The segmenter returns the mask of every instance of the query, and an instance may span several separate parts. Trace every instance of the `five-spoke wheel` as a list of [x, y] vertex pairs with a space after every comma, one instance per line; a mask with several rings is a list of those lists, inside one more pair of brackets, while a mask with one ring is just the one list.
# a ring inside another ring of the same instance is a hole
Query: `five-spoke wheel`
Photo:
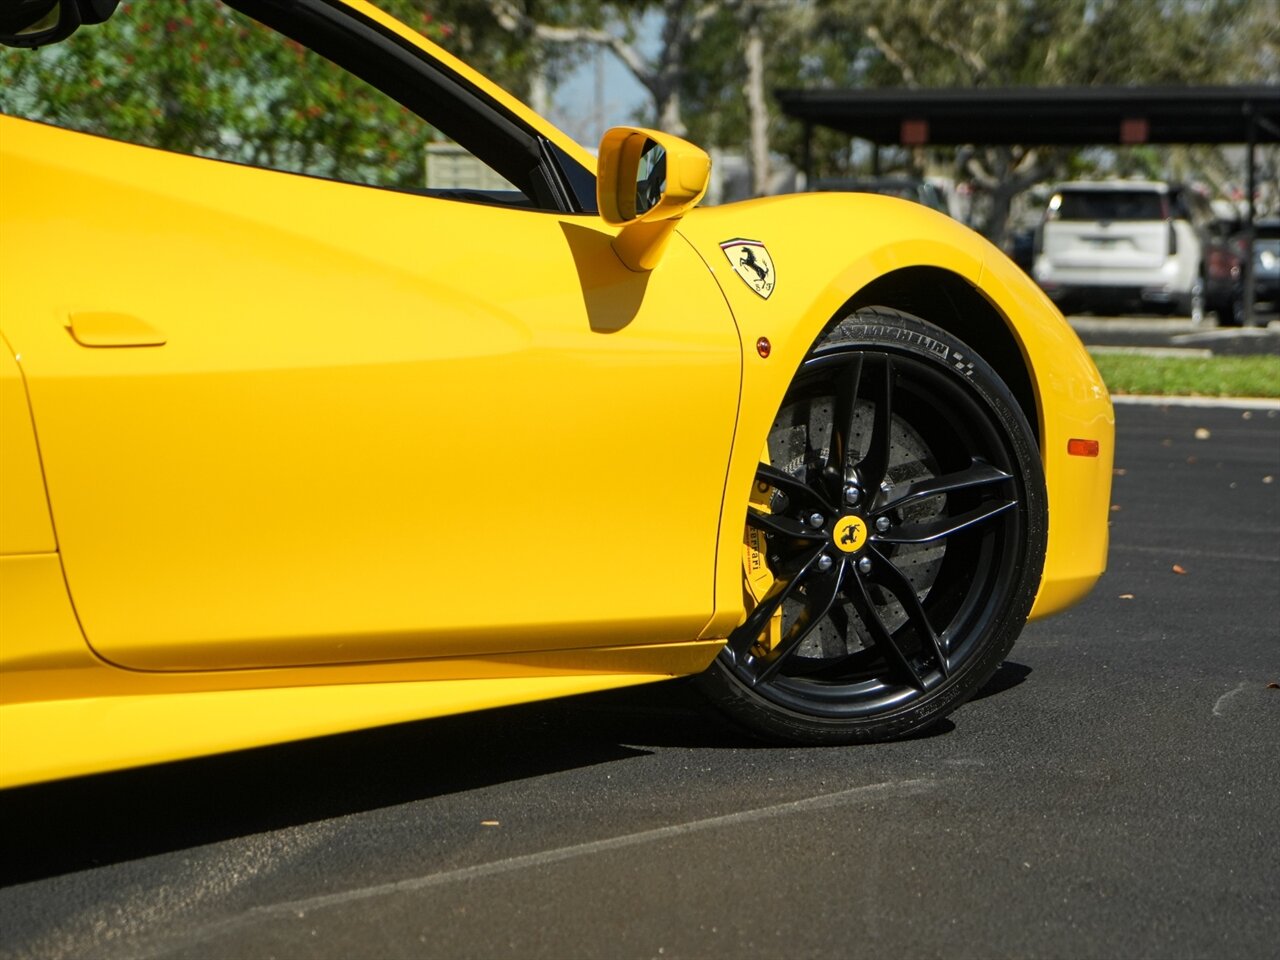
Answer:
[[963, 343], [917, 318], [881, 309], [862, 310], [837, 326], [802, 363], [773, 425], [747, 512], [744, 554], [750, 611], [705, 679], [713, 698], [759, 732], [773, 737], [831, 742], [882, 739], [905, 735], [938, 720], [974, 692], [1004, 657], [1024, 622], [1039, 581], [1045, 542], [1044, 491], [1035, 440], [1015, 400], [995, 373]]

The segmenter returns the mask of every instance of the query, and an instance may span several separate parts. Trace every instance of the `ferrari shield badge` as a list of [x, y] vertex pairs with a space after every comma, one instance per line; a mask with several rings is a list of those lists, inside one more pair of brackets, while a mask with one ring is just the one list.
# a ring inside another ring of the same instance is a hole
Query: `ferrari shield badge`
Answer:
[[775, 268], [770, 256], [763, 243], [759, 241], [739, 238], [720, 243], [720, 247], [727, 257], [735, 273], [754, 291], [763, 298], [768, 299], [773, 291], [776, 281]]

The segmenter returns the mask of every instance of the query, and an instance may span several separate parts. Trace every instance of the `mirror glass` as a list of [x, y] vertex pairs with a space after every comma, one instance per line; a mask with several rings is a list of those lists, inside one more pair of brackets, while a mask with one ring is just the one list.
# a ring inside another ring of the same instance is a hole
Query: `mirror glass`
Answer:
[[635, 212], [637, 216], [641, 216], [655, 207], [660, 201], [666, 188], [666, 151], [661, 145], [650, 139], [645, 143], [637, 166]]
[[60, 13], [59, 4], [54, 0], [18, 0], [6, 4], [0, 11], [0, 32], [8, 35], [25, 36], [51, 31], [58, 24]]
[[0, 0], [0, 44], [17, 47], [35, 47], [59, 41], [73, 32], [80, 22], [77, 9], [70, 0], [60, 3], [56, 0], [15, 0], [11, 3]]

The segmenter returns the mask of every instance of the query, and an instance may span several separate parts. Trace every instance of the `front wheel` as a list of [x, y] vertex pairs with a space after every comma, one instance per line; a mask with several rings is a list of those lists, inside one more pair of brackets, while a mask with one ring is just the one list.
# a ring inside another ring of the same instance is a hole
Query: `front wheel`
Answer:
[[1233, 291], [1216, 303], [1214, 308], [1218, 319], [1218, 327], [1240, 327], [1244, 325], [1244, 319], [1243, 298], [1238, 291]]
[[997, 374], [966, 345], [924, 320], [881, 308], [867, 308], [840, 322], [802, 362], [771, 429], [745, 518], [743, 563], [748, 615], [701, 681], [708, 695], [738, 720], [768, 739], [820, 743], [872, 741], [902, 737], [935, 723], [974, 694], [1006, 656], [1024, 623], [1039, 584], [1047, 536], [1044, 483], [1035, 440], [1017, 403]]
[[1190, 290], [1178, 300], [1177, 312], [1188, 317], [1193, 325], [1200, 325], [1204, 323], [1206, 312], [1206, 287], [1203, 275], [1198, 274], [1193, 280]]

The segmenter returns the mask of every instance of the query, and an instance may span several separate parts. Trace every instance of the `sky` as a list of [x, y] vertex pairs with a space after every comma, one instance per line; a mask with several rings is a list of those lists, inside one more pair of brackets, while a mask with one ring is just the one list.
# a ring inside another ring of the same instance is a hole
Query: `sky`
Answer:
[[[611, 53], [599, 50], [590, 56], [559, 85], [553, 95], [553, 103], [549, 118], [559, 128], [585, 146], [594, 150], [605, 130], [613, 126], [631, 124], [641, 120], [648, 97], [645, 90]], [[652, 55], [659, 40], [660, 19], [655, 15], [648, 15], [642, 24], [637, 44], [644, 53]]]

